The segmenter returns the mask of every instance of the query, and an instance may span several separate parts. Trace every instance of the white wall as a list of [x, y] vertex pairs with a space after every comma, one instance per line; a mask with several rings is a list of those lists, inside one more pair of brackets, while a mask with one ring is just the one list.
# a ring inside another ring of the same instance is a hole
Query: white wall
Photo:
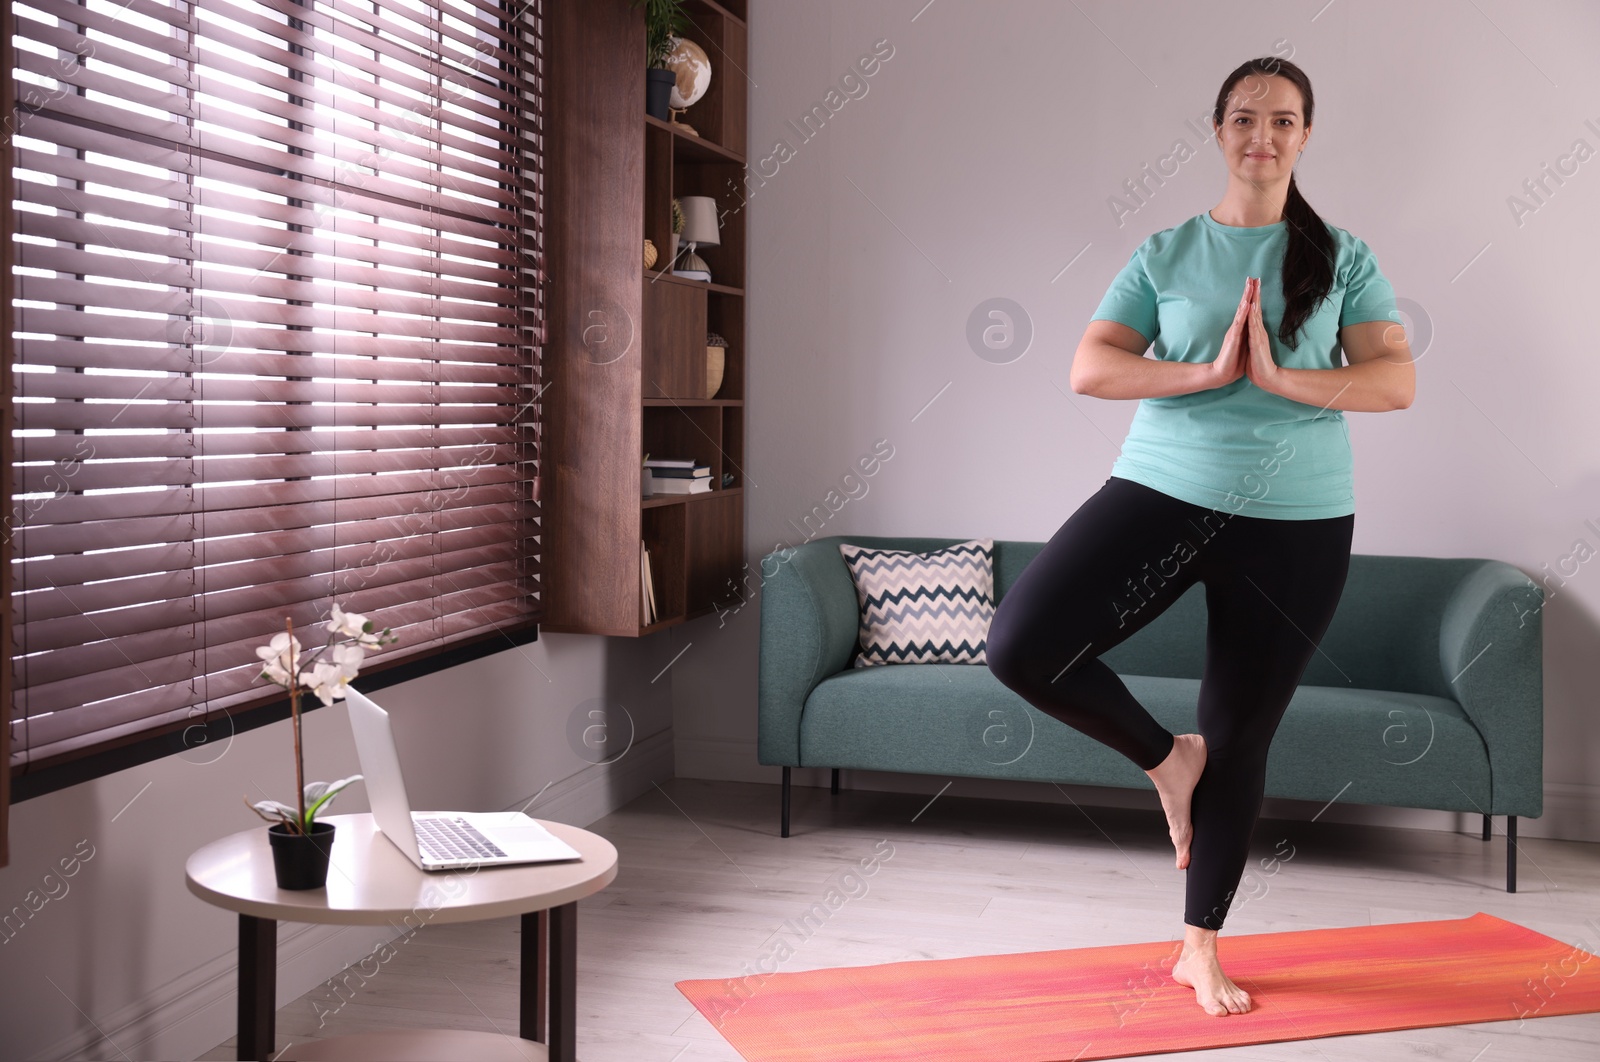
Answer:
[[[1369, 242], [1407, 311], [1419, 379], [1415, 404], [1400, 413], [1349, 415], [1356, 458], [1356, 553], [1499, 558], [1546, 582], [1546, 815], [1518, 823], [1522, 835], [1600, 839], [1600, 744], [1592, 691], [1600, 687], [1600, 563], [1562, 559], [1600, 551], [1600, 444], [1592, 428], [1600, 365], [1588, 312], [1599, 277], [1591, 235], [1600, 229], [1599, 20], [1591, 3], [1542, 3], [1533, 19], [1508, 2], [1154, 3], [922, 0], [755, 0], [752, 18], [752, 167], [786, 140], [750, 196], [750, 571], [774, 547], [841, 532], [1045, 540], [1106, 479], [1136, 404], [1073, 395], [1067, 383], [1071, 356], [1108, 283], [1141, 240], [1220, 203], [1228, 175], [1210, 138], [1209, 111], [1225, 73], [1250, 56], [1279, 53], [1308, 71], [1318, 104], [1298, 183], [1323, 217]], [[673, 688], [679, 775], [776, 781], [779, 770], [755, 764], [758, 597], [719, 628], [705, 620]], [[979, 359], [964, 337], [969, 313], [992, 296], [1016, 300], [1035, 328], [1031, 348], [1009, 365]], [[815, 134], [806, 141], [792, 125], [880, 40], [894, 51]], [[1477, 817], [1334, 805], [1323, 817], [1477, 831]], [[1182, 141], [1190, 155], [1140, 202], [1124, 190]], [[945, 780], [847, 771], [847, 784], [932, 791]], [[890, 439], [895, 454], [871, 480], [840, 482], [877, 439]], [[1587, 160], [1535, 199], [1522, 186], [1577, 148]], [[959, 781], [950, 791], [1050, 800], [1052, 788]], [[831, 494], [838, 513], [821, 526], [793, 523]], [[1269, 800], [1266, 815], [1298, 810]], [[1513, 196], [1535, 209], [1513, 216]]]
[[[238, 735], [229, 743], [153, 762], [23, 802], [11, 808], [11, 865], [0, 870], [0, 901], [8, 911], [31, 891], [54, 896], [0, 947], [0, 1058], [192, 1058], [234, 1034], [237, 917], [196, 899], [184, 885], [184, 860], [201, 843], [263, 824], [241, 799], [293, 799], [292, 728], [287, 720]], [[669, 672], [655, 679], [682, 645], [677, 631], [641, 641], [547, 633], [539, 641], [373, 693], [391, 713], [412, 803], [419, 809], [507, 810], [524, 808], [533, 816], [584, 826], [671, 776]], [[279, 1004], [312, 990], [401, 930], [279, 924]], [[340, 778], [359, 770], [344, 705], [304, 715], [307, 780]], [[568, 722], [603, 704], [612, 739], [609, 750], [569, 742]], [[334, 800], [333, 814], [370, 810], [359, 783]], [[70, 878], [42, 879], [74, 853], [91, 853]], [[635, 732], [630, 745], [624, 732], [630, 718]]]

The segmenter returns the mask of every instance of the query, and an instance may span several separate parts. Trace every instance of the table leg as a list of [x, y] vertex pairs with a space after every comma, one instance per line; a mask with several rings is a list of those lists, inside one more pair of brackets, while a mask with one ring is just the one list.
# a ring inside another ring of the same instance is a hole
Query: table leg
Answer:
[[544, 1043], [547, 1014], [546, 1006], [549, 990], [548, 974], [545, 961], [548, 936], [547, 921], [548, 911], [540, 911], [522, 913], [521, 920], [520, 1031], [522, 1038]]
[[276, 920], [239, 914], [239, 948], [236, 1053], [240, 1060], [270, 1059], [273, 1055], [275, 1040], [276, 948]]
[[549, 965], [550, 999], [548, 1057], [551, 1062], [575, 1062], [576, 1016], [575, 998], [576, 988], [576, 935], [578, 903], [574, 901], [549, 909]]

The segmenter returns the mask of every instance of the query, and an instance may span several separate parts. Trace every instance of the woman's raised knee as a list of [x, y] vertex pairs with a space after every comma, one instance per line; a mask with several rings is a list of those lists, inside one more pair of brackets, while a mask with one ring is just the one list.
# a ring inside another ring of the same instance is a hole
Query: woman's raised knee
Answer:
[[992, 674], [1005, 686], [1012, 688], [1024, 680], [1024, 670], [1028, 663], [1029, 654], [1023, 643], [1024, 639], [1011, 623], [1001, 618], [1005, 615], [1003, 608], [997, 608], [986, 636], [985, 647], [985, 661]]
[[1013, 615], [1003, 620], [998, 609], [986, 640], [985, 657], [989, 669], [1002, 684], [1021, 693], [1025, 689], [1039, 689], [1072, 674], [1094, 658], [1088, 638], [1074, 639], [1064, 631], [1058, 616], [1053, 623], [1042, 620], [1034, 623], [1018, 622], [1019, 617]]

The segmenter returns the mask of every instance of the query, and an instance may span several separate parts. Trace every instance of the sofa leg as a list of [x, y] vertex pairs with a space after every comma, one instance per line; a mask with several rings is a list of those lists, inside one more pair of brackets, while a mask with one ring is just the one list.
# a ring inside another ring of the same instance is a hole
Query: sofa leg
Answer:
[[781, 837], [787, 838], [790, 834], [791, 767], [783, 765], [782, 772], [781, 825]]
[[1491, 835], [1491, 816], [1485, 813], [1482, 817], [1482, 841], [1489, 842]]
[[1506, 863], [1507, 882], [1506, 891], [1510, 893], [1516, 893], [1516, 815], [1508, 816], [1507, 827], [1507, 840]]
[[831, 787], [832, 794], [837, 795], [840, 791], [840, 769], [832, 768]]

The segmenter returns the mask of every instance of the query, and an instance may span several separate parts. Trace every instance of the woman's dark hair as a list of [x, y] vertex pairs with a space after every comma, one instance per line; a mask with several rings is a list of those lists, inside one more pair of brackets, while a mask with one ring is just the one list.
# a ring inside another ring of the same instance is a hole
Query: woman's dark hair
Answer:
[[[1283, 257], [1281, 282], [1286, 305], [1278, 331], [1279, 340], [1291, 349], [1297, 349], [1296, 333], [1331, 291], [1336, 250], [1332, 234], [1320, 217], [1301, 194], [1292, 171], [1283, 212], [1287, 224], [1288, 242]], [[1225, 78], [1214, 105], [1213, 120], [1219, 127], [1224, 122], [1224, 111], [1237, 83], [1251, 75], [1283, 77], [1296, 86], [1302, 98], [1304, 126], [1311, 127], [1315, 100], [1309, 79], [1302, 69], [1285, 58], [1261, 57], [1245, 61]]]

